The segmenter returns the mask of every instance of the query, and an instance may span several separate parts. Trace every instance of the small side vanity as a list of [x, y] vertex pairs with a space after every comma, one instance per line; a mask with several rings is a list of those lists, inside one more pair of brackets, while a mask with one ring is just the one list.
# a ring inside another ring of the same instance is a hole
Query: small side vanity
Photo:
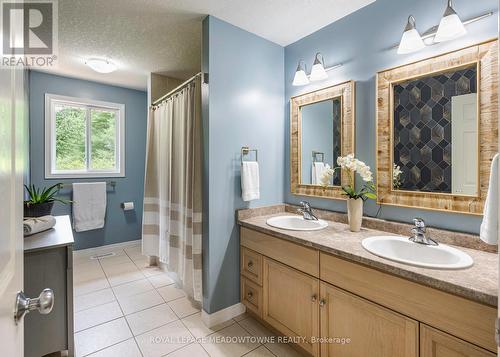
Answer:
[[[429, 357], [462, 356], [491, 357], [496, 356], [495, 332], [498, 274], [498, 257], [494, 253], [459, 247], [474, 259], [474, 266], [461, 270], [441, 270], [421, 268], [394, 262], [371, 254], [362, 247], [361, 242], [364, 238], [381, 235], [404, 234], [411, 226], [366, 218], [361, 232], [350, 232], [344, 215], [324, 211], [317, 214], [328, 223], [328, 227], [320, 231], [296, 231], [277, 229], [266, 224], [267, 219], [297, 211], [295, 207], [283, 206], [238, 211], [241, 245], [241, 299], [248, 312], [279, 333], [291, 337], [306, 337], [296, 342], [299, 350], [313, 356], [380, 356]], [[443, 231], [432, 233], [437, 240], [453, 244], [449, 239], [465, 240], [470, 237]]]
[[26, 296], [35, 297], [44, 289], [49, 287], [54, 293], [54, 306], [50, 314], [28, 313], [24, 319], [24, 338], [25, 357], [37, 357], [56, 352], [68, 350], [68, 357], [74, 356], [73, 329], [73, 261], [72, 254], [74, 240], [69, 216], [56, 216], [56, 225], [52, 229], [29, 236], [24, 238], [24, 284]]

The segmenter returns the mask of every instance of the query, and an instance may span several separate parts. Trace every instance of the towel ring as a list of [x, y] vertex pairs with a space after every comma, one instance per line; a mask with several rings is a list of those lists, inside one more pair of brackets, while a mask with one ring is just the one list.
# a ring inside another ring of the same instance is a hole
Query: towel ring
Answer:
[[258, 150], [256, 149], [251, 149], [247, 146], [243, 146], [241, 149], [241, 164], [243, 164], [244, 160], [244, 156], [249, 155], [250, 152], [255, 152], [255, 161], [258, 162]]

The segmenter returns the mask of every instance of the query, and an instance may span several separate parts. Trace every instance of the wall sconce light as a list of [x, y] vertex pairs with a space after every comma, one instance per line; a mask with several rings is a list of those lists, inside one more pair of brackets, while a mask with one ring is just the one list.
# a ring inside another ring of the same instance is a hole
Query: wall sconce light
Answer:
[[416, 28], [416, 21], [414, 17], [410, 15], [406, 26], [403, 33], [397, 53], [400, 54], [406, 54], [414, 52], [423, 49], [425, 45], [419, 33]]
[[307, 75], [306, 72], [306, 68], [305, 64], [303, 60], [300, 60], [298, 64], [292, 85], [295, 86], [300, 86], [309, 84], [309, 80]]
[[303, 60], [300, 60], [297, 67], [292, 84], [294, 86], [301, 86], [306, 85], [310, 83], [310, 81], [318, 81], [323, 80], [328, 78], [327, 72], [342, 66], [342, 64], [337, 64], [331, 67], [325, 68], [324, 63], [324, 59], [321, 53], [317, 52], [315, 58], [310, 75], [307, 75], [306, 70], [306, 66]]
[[[493, 15], [493, 11], [489, 12], [462, 22], [460, 18], [452, 6], [452, 0], [447, 0], [447, 6], [439, 25], [432, 27], [420, 35], [416, 29], [414, 16], [410, 16], [399, 44], [392, 47], [393, 48], [398, 48], [398, 54], [405, 54], [414, 52], [437, 43], [452, 40], [464, 35], [467, 33], [465, 25], [479, 21]], [[424, 43], [423, 47], [420, 42]]]
[[442, 42], [455, 39], [464, 35], [467, 33], [465, 27], [460, 18], [455, 11], [452, 6], [452, 0], [448, 0], [447, 7], [440, 22], [437, 32], [434, 39], [434, 42]]
[[[319, 81], [324, 80], [328, 78], [328, 75], [324, 67], [324, 59], [322, 54], [318, 52], [319, 53], [316, 53], [314, 62], [311, 71], [310, 77], [310, 81]], [[321, 56], [321, 61], [320, 59]]]

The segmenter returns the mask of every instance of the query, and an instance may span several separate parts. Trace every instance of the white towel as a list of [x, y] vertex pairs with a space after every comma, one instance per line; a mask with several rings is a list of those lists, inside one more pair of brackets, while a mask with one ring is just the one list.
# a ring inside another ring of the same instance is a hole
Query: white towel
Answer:
[[498, 197], [499, 193], [498, 170], [498, 166], [499, 154], [496, 154], [491, 163], [491, 167], [488, 192], [485, 202], [483, 216], [483, 220], [480, 229], [480, 237], [485, 243], [492, 244], [497, 244], [498, 236], [498, 212], [499, 206]]
[[87, 183], [73, 183], [73, 224], [75, 231], [80, 232], [102, 228], [105, 222], [106, 200], [106, 182], [89, 182]]
[[50, 229], [56, 225], [56, 219], [52, 216], [48, 215], [40, 217], [32, 218], [28, 218], [23, 221], [23, 227], [24, 235], [26, 236], [30, 235]]
[[241, 172], [242, 199], [245, 201], [249, 201], [261, 198], [260, 197], [259, 176], [259, 167], [258, 162], [247, 161], [242, 163]]
[[312, 178], [311, 183], [312, 185], [316, 185], [320, 183], [321, 179], [322, 172], [323, 172], [325, 168], [325, 164], [322, 162], [313, 162], [312, 165]]

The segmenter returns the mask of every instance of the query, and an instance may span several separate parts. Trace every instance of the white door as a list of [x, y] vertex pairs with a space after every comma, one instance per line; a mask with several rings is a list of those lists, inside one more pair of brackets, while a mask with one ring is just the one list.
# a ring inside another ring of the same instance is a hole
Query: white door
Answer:
[[27, 117], [24, 90], [24, 74], [22, 69], [13, 69], [2, 67], [0, 71], [0, 202], [0, 343], [2, 356], [23, 357], [23, 323], [21, 319], [17, 325], [14, 320], [14, 310], [17, 292], [23, 289], [23, 234], [22, 230], [23, 208], [23, 177], [26, 160], [25, 144], [27, 139], [25, 130]]
[[478, 160], [477, 137], [477, 93], [470, 94], [452, 97], [452, 193], [462, 195], [477, 195], [478, 189]]

